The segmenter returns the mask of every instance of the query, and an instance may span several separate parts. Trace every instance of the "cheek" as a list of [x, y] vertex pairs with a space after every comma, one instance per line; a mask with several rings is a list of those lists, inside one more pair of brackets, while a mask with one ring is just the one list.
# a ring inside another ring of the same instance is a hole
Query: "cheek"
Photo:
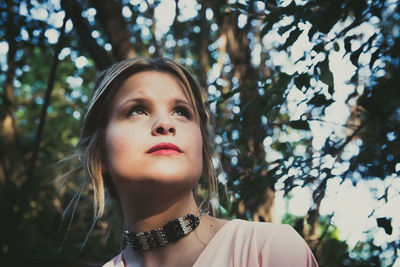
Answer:
[[132, 158], [137, 153], [132, 153], [133, 151], [137, 151], [137, 137], [132, 136], [132, 131], [127, 130], [122, 127], [115, 127], [111, 126], [107, 128], [105, 135], [105, 154], [106, 166], [109, 172], [113, 172], [113, 169], [117, 169], [126, 168], [129, 166], [129, 161], [132, 162]]
[[196, 169], [201, 175], [203, 164], [203, 140], [202, 135], [200, 130], [199, 128], [197, 132], [192, 135], [193, 139], [191, 142], [193, 149], [193, 156], [196, 163]]
[[105, 137], [106, 157], [108, 160], [108, 162], [113, 160], [114, 157], [119, 157], [117, 156], [124, 152], [124, 143], [125, 143], [123, 138], [120, 138], [120, 135], [118, 131], [112, 128], [111, 129], [107, 129]]
[[203, 156], [203, 140], [201, 134], [199, 134], [198, 140], [197, 155], [202, 162]]

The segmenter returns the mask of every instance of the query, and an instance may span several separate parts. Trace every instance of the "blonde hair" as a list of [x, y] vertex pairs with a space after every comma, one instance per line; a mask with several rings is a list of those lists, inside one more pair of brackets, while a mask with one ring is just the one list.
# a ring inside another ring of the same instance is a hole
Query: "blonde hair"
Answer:
[[[165, 72], [173, 75], [179, 79], [183, 84], [190, 101], [194, 108], [196, 118], [198, 119], [203, 141], [203, 168], [202, 177], [207, 179], [208, 184], [209, 198], [213, 204], [218, 198], [218, 190], [217, 185], [216, 172], [212, 162], [215, 154], [211, 145], [210, 134], [208, 130], [208, 126], [210, 118], [209, 110], [206, 104], [206, 95], [195, 79], [184, 67], [169, 59], [165, 58], [158, 58], [154, 59], [146, 58], [139, 58], [135, 59], [129, 59], [115, 64], [101, 73], [98, 78], [96, 83], [94, 92], [86, 114], [84, 120], [79, 142], [78, 141], [77, 150], [84, 175], [84, 182], [93, 184], [94, 203], [93, 205], [95, 218], [98, 219], [103, 215], [105, 206], [105, 188], [107, 188], [111, 196], [119, 201], [114, 187], [108, 174], [102, 172], [102, 165], [105, 159], [104, 142], [105, 129], [107, 125], [110, 111], [111, 102], [123, 82], [130, 76], [136, 73], [147, 71], [154, 71]], [[194, 190], [197, 199], [197, 186]], [[215, 206], [212, 205], [213, 211], [215, 214]]]

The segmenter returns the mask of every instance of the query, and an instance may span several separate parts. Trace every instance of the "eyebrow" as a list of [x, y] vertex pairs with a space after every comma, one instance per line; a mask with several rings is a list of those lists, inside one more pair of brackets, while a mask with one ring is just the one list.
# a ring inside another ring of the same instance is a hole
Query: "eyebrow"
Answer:
[[118, 104], [117, 111], [124, 107], [127, 104], [131, 102], [136, 102], [134, 103], [142, 104], [144, 105], [149, 104], [150, 101], [146, 100], [148, 99], [142, 98], [131, 98], [125, 101], [123, 101], [123, 103], [119, 105]]
[[175, 99], [174, 103], [176, 104], [174, 105], [181, 104], [185, 105], [187, 106], [194, 110], [194, 108], [192, 104], [184, 100], [179, 99]]
[[[150, 105], [151, 101], [145, 98], [137, 97], [139, 98], [131, 98], [125, 101], [117, 107], [117, 111], [118, 111], [123, 108], [122, 107], [131, 102], [133, 102], [144, 105]], [[189, 107], [194, 111], [194, 107], [188, 102], [184, 100], [180, 99], [173, 99], [174, 106], [175, 105], [182, 104]]]

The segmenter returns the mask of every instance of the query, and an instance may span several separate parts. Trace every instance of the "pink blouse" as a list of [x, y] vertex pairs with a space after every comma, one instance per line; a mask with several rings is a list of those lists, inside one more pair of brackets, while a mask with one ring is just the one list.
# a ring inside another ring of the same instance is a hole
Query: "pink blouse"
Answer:
[[[219, 267], [224, 266], [237, 267], [252, 266], [275, 267], [319, 267], [310, 249], [304, 240], [300, 236], [291, 226], [271, 223], [252, 222], [236, 219], [225, 224], [214, 236], [202, 252], [192, 267]], [[125, 267], [124, 261], [122, 252], [113, 259], [105, 264], [103, 267]]]

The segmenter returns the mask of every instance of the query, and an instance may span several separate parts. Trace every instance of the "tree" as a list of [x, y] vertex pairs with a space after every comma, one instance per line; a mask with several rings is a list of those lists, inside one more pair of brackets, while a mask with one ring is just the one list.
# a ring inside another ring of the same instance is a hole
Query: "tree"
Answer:
[[[221, 189], [226, 184], [231, 197], [221, 196], [222, 216], [274, 221], [273, 209], [276, 190], [284, 190], [288, 196], [295, 187], [309, 187], [313, 189], [313, 204], [305, 218], [288, 220], [307, 240], [323, 264], [341, 258], [336, 266], [344, 266], [346, 261], [353, 266], [366, 266], [366, 259], [350, 257], [346, 244], [338, 240], [328, 217], [320, 217], [320, 208], [330, 179], [340, 178], [355, 183], [377, 177], [384, 181], [390, 177], [398, 178], [399, 144], [399, 70], [399, 19], [396, 1], [336, 0], [270, 2], [254, 1], [197, 1], [191, 9], [182, 1], [173, 1], [175, 15], [170, 26], [161, 31], [156, 10], [169, 1], [61, 1], [59, 5], [50, 1], [33, 2], [8, 0], [0, 5], [1, 15], [4, 20], [0, 25], [1, 47], [8, 47], [7, 60], [0, 59], [4, 73], [0, 74], [1, 90], [0, 127], [0, 181], [1, 209], [6, 219], [2, 221], [1, 246], [3, 255], [14, 258], [23, 253], [29, 257], [41, 257], [46, 254], [62, 258], [54, 248], [54, 240], [63, 239], [47, 229], [56, 229], [64, 213], [72, 215], [80, 197], [79, 211], [71, 224], [66, 219], [60, 228], [71, 228], [64, 244], [65, 256], [83, 242], [81, 233], [89, 231], [92, 225], [89, 187], [79, 197], [72, 198], [80, 183], [69, 182], [57, 193], [51, 183], [56, 174], [50, 165], [65, 157], [77, 142], [81, 119], [98, 71], [102, 70], [114, 62], [137, 55], [170, 57], [186, 65], [198, 78], [202, 86], [208, 90], [210, 107], [215, 116], [215, 146], [225, 173], [220, 173]], [[321, 150], [313, 146], [315, 132], [311, 130], [315, 124], [328, 125], [326, 114], [338, 102], [337, 95], [341, 90], [332, 73], [335, 52], [354, 65], [354, 73], [348, 83], [353, 89], [344, 103], [351, 110], [347, 120], [342, 126], [343, 134], [335, 132], [327, 137]], [[109, 213], [95, 225], [82, 257], [100, 260], [110, 258], [118, 249], [118, 236], [105, 246], [103, 237], [118, 232], [118, 220]], [[356, 254], [370, 253], [369, 262], [380, 264], [372, 240], [355, 249]], [[389, 236], [394, 228], [390, 217], [378, 217], [377, 223]], [[302, 106], [301, 114], [293, 115], [292, 105]], [[387, 246], [394, 251], [400, 246], [398, 240]], [[286, 57], [286, 64], [274, 62], [277, 57]], [[294, 92], [301, 96], [302, 100], [290, 100]], [[358, 147], [358, 152], [349, 153], [351, 145]], [[388, 199], [388, 189], [379, 198]], [[185, 15], [188, 8], [194, 15]], [[102, 254], [95, 253], [100, 245]], [[337, 254], [328, 253], [333, 247]], [[296, 141], [288, 137], [298, 135]], [[338, 173], [339, 165], [344, 171]]]

